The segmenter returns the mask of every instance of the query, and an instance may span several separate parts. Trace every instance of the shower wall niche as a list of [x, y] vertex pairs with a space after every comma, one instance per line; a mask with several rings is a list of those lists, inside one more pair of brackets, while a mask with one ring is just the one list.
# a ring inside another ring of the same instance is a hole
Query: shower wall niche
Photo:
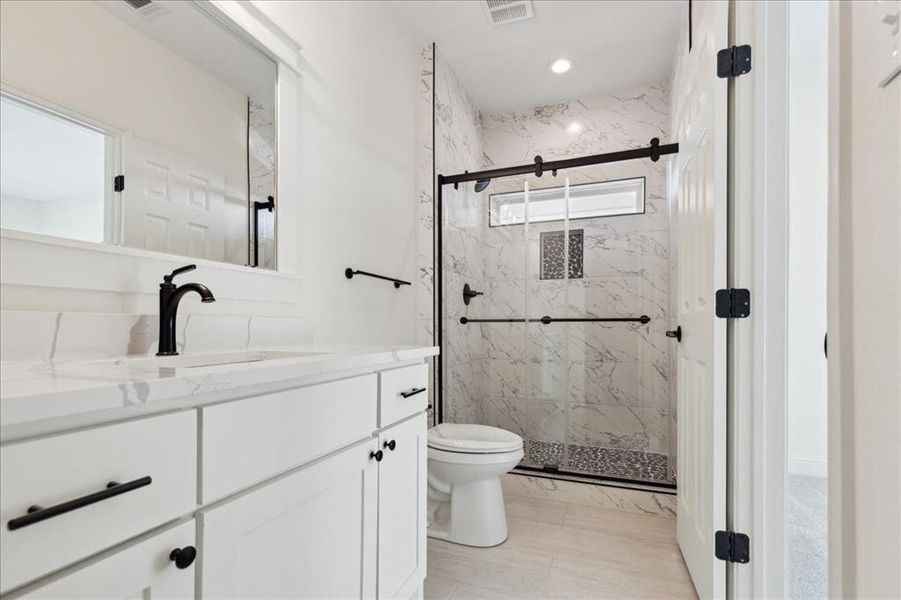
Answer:
[[[525, 467], [671, 484], [674, 442], [670, 416], [673, 392], [669, 309], [669, 221], [666, 198], [667, 156], [655, 163], [647, 159], [597, 165], [537, 176], [525, 175], [493, 180], [479, 193], [472, 182], [443, 186], [441, 224], [442, 420], [498, 426], [520, 434], [526, 441]], [[496, 114], [480, 114], [439, 57], [435, 81], [435, 171], [444, 175], [531, 163], [537, 154], [549, 161], [647, 146], [651, 137], [670, 142], [668, 89], [662, 85]], [[491, 196], [525, 191], [537, 198], [542, 190], [594, 183], [624, 180], [643, 182], [644, 203], [640, 214], [543, 221], [503, 225]], [[525, 322], [546, 315], [558, 318], [649, 316], [649, 323], [561, 322]], [[461, 293], [465, 284], [484, 294], [465, 304]], [[512, 322], [461, 324], [461, 319], [508, 319]]]

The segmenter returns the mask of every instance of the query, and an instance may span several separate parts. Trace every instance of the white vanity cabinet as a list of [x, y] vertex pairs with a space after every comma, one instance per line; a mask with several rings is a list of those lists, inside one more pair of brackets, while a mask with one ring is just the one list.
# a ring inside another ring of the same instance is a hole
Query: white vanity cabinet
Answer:
[[426, 415], [421, 413], [411, 419], [383, 430], [379, 438], [384, 458], [379, 462], [378, 495], [379, 506], [378, 549], [378, 594], [380, 598], [409, 598], [416, 594], [426, 571], [426, 480], [427, 474]]
[[4, 443], [0, 448], [1, 594], [13, 597], [124, 598], [421, 598], [426, 570], [427, 364], [407, 364], [336, 374], [333, 379], [264, 394], [242, 396], [155, 415]]
[[378, 435], [229, 500], [199, 512], [203, 544], [200, 591], [203, 598], [285, 597], [296, 598], [418, 598], [425, 575], [426, 513], [426, 413], [414, 411], [412, 416], [379, 431]]
[[[112, 553], [70, 574], [57, 579], [26, 594], [25, 598], [91, 599], [105, 598], [113, 599], [158, 598], [186, 599], [194, 597], [196, 560], [189, 560], [195, 551], [195, 522], [191, 520], [148, 538], [120, 551]], [[177, 565], [174, 552], [181, 558]]]
[[186, 411], [79, 431], [0, 446], [0, 594], [191, 512], [196, 506], [196, 411]]
[[378, 499], [378, 464], [370, 455], [377, 447], [374, 439], [351, 447], [329, 458], [253, 490], [235, 499], [201, 512], [199, 519], [203, 533], [200, 594], [206, 598], [345, 598], [374, 597], [376, 583]]

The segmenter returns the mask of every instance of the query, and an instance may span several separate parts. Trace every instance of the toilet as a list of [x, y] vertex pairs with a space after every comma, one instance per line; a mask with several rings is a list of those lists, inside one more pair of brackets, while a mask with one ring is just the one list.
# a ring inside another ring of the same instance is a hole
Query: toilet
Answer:
[[515, 466], [523, 458], [523, 440], [519, 435], [499, 428], [481, 425], [441, 423], [428, 431], [428, 489], [429, 513], [428, 536], [470, 546], [485, 547], [499, 545], [507, 539], [508, 531], [500, 477]]

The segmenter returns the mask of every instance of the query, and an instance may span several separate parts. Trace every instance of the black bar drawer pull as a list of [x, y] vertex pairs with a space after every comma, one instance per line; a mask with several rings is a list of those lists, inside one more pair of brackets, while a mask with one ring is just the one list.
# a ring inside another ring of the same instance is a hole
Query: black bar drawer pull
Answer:
[[416, 395], [425, 391], [428, 389], [424, 387], [422, 388], [413, 388], [409, 390], [400, 393], [401, 397], [406, 398]]
[[7, 526], [10, 532], [50, 518], [99, 502], [151, 484], [152, 480], [150, 476], [145, 476], [138, 479], [122, 484], [110, 482], [106, 489], [71, 500], [46, 508], [35, 506], [29, 507], [28, 514], [10, 520]]

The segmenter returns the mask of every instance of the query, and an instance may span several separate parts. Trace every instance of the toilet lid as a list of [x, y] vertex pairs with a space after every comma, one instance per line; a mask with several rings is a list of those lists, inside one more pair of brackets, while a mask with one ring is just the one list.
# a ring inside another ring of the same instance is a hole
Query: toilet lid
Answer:
[[436, 449], [467, 453], [497, 453], [513, 451], [522, 448], [523, 440], [519, 435], [499, 428], [481, 425], [466, 424], [442, 423], [428, 430], [428, 446]]

